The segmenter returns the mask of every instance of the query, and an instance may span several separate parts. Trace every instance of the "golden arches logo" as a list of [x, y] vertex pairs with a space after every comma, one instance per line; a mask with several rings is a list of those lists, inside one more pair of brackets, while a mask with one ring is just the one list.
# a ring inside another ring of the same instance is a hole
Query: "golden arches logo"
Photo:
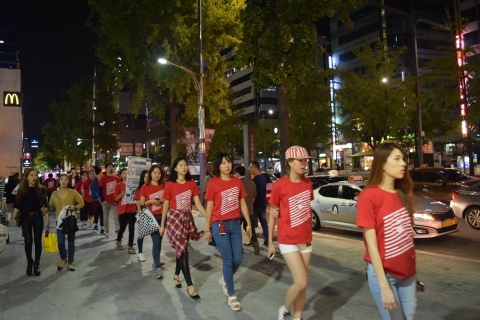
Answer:
[[4, 106], [20, 106], [20, 98], [18, 93], [4, 92]]

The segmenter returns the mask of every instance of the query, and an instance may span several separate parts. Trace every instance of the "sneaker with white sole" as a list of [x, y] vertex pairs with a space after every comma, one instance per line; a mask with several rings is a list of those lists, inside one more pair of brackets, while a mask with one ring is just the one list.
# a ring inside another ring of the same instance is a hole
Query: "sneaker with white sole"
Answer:
[[158, 268], [154, 271], [156, 271], [156, 279], [162, 279], [163, 277], [162, 271], [161, 268]]
[[94, 226], [92, 231], [94, 232], [98, 232], [98, 230], [99, 230], [97, 225]]
[[145, 261], [145, 257], [143, 253], [139, 253], [138, 255], [138, 259], [140, 262], [144, 262]]
[[105, 232], [104, 238], [107, 239], [109, 238], [109, 233], [107, 232], [109, 231]]
[[278, 310], [278, 320], [292, 320], [293, 318], [290, 312], [282, 305]]
[[100, 229], [100, 234], [104, 234], [105, 233], [105, 229], [104, 231], [103, 226], [101, 230]]

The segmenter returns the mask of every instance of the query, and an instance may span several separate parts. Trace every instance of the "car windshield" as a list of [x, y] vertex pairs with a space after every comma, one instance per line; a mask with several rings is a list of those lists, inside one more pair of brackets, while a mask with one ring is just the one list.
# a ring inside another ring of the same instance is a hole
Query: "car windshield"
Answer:
[[444, 174], [447, 176], [448, 176], [449, 181], [454, 182], [458, 182], [468, 180], [470, 180], [470, 177], [458, 171], [452, 170], [445, 170]]

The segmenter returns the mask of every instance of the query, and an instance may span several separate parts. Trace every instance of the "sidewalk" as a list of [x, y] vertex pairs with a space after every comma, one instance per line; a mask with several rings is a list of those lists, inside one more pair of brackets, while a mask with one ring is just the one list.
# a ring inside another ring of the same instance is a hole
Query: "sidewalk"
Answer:
[[[266, 248], [262, 248], [261, 255], [255, 256], [251, 247], [246, 248], [242, 265], [235, 275], [235, 287], [244, 311], [234, 312], [228, 308], [218, 280], [221, 275], [221, 260], [214, 247], [208, 246], [205, 239], [192, 243], [189, 249], [192, 278], [201, 297], [200, 302], [188, 299], [185, 283], [181, 274], [182, 289], [175, 288], [173, 282], [176, 255], [167, 240], [163, 241], [161, 259], [165, 262], [164, 279], [158, 281], [151, 270], [151, 240], [147, 237], [143, 246], [147, 262], [139, 262], [136, 255], [129, 255], [126, 250], [116, 250], [114, 238], [106, 239], [83, 228], [77, 233], [75, 262], [76, 272], [57, 271], [56, 267], [60, 260], [58, 254], [43, 254], [41, 262], [42, 275], [38, 277], [27, 277], [25, 273], [26, 263], [20, 229], [15, 226], [10, 226], [11, 238], [10, 247], [0, 255], [0, 319], [89, 319], [276, 319], [277, 308], [282, 304], [287, 290], [292, 282], [291, 275], [279, 253], [271, 262], [266, 257]], [[314, 253], [312, 257], [304, 319], [380, 319], [365, 280], [362, 241], [346, 239], [316, 233], [313, 242]], [[480, 312], [480, 278], [478, 274], [480, 262], [467, 259], [454, 259], [418, 252], [418, 272], [426, 286], [426, 292], [418, 294], [417, 319], [478, 319]], [[199, 230], [205, 229], [204, 218], [196, 217], [195, 221]]]

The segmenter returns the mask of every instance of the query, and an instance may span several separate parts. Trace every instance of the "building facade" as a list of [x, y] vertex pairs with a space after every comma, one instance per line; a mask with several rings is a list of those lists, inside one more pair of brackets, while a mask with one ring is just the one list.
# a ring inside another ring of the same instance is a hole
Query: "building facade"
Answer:
[[0, 177], [6, 177], [16, 173], [21, 173], [22, 169], [23, 135], [23, 121], [22, 104], [21, 83], [21, 75], [17, 55], [15, 43], [2, 39], [0, 34], [0, 96], [2, 99], [0, 106]]

